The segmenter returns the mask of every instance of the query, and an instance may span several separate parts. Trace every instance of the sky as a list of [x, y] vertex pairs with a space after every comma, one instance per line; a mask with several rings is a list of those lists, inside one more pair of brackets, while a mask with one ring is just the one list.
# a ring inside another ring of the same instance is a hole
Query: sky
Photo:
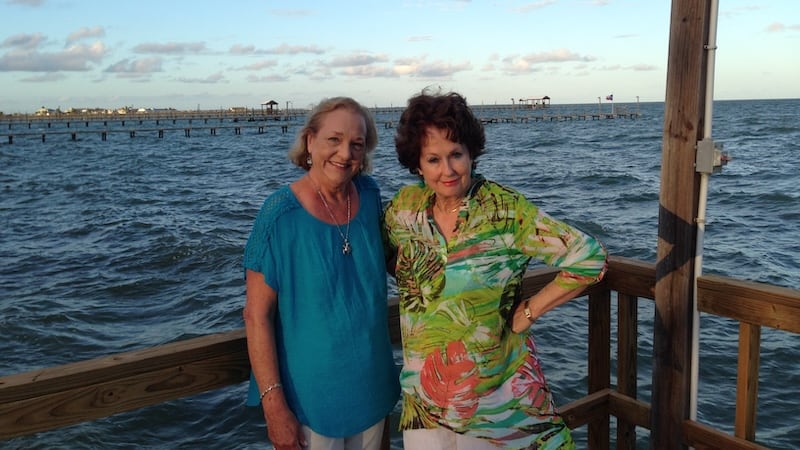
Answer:
[[[259, 108], [262, 102], [273, 100], [282, 108], [307, 108], [327, 97], [349, 95], [367, 106], [402, 106], [411, 95], [427, 87], [462, 93], [471, 104], [508, 104], [517, 99], [549, 96], [552, 104], [597, 103], [612, 94], [615, 103], [663, 101], [665, 95], [671, 7], [670, 0], [461, 0], [223, 1], [0, 0], [0, 113], [31, 113], [40, 108], [163, 108], [214, 110], [233, 107]], [[719, 0], [714, 99], [800, 98], [800, 11], [795, 0]]]

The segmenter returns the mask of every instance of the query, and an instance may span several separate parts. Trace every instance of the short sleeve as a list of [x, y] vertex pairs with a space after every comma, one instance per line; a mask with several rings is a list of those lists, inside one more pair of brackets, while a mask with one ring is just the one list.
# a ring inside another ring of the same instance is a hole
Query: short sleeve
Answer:
[[288, 186], [276, 192], [265, 200], [256, 218], [245, 248], [243, 262], [244, 268], [263, 274], [267, 284], [277, 291], [279, 288], [275, 270], [277, 258], [275, 254], [275, 247], [272, 243], [276, 221], [287, 210], [296, 207], [296, 201]]

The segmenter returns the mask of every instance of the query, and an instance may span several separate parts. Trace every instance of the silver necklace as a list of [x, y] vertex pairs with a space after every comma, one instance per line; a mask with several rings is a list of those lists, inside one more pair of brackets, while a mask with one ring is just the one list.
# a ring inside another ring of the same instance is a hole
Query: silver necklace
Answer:
[[341, 227], [337, 221], [332, 211], [316, 183], [315, 182], [316, 191], [337, 229], [343, 241], [342, 252], [344, 255], [348, 255], [352, 252], [349, 240], [349, 236], [351, 207], [350, 189], [348, 185], [347, 204], [347, 224], [345, 233], [342, 232]]

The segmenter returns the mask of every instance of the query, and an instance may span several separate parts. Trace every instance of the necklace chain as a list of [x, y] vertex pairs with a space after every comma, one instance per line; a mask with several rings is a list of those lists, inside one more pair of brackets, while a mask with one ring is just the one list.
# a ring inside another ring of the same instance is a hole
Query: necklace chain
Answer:
[[343, 233], [340, 225], [336, 219], [331, 208], [325, 199], [319, 187], [313, 181], [311, 182], [315, 185], [316, 191], [337, 229], [343, 241], [342, 252], [345, 255], [349, 255], [352, 251], [349, 238], [351, 207], [350, 187], [348, 185], [348, 191], [346, 199], [347, 209], [347, 218], [346, 231]]
[[439, 204], [437, 201], [436, 207], [437, 205], [438, 209], [444, 213], [453, 213], [460, 209], [463, 205], [463, 199], [458, 202], [457, 206], [456, 206], [451, 209], [447, 209], [444, 205], [445, 204]]

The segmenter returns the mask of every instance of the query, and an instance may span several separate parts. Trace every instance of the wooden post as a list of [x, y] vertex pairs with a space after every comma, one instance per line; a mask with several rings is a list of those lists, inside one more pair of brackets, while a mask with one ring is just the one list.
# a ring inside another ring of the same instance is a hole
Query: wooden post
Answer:
[[[638, 339], [637, 335], [638, 325], [638, 297], [618, 292], [617, 353], [617, 392], [632, 398], [637, 398], [637, 381], [638, 361], [637, 357]], [[636, 434], [635, 425], [624, 420], [617, 418], [617, 450], [636, 450]]]
[[[610, 343], [611, 339], [611, 294], [609, 290], [605, 290], [598, 293], [589, 293], [589, 325], [588, 334], [589, 338], [588, 385], [588, 395], [610, 388], [611, 384], [610, 379], [611, 369], [610, 365], [611, 357]], [[588, 448], [595, 450], [608, 450], [610, 446], [609, 442], [610, 426], [610, 416], [606, 415], [602, 420], [597, 420], [588, 424]]]
[[655, 296], [656, 308], [654, 326], [653, 357], [653, 382], [650, 448], [661, 450], [683, 449], [682, 421], [689, 419], [691, 362], [691, 339], [693, 316], [693, 288], [697, 235], [697, 229], [694, 219], [697, 215], [700, 179], [694, 168], [696, 143], [702, 138], [707, 59], [704, 46], [707, 42], [711, 0], [673, 0], [671, 18], [664, 117]]
[[761, 326], [740, 321], [739, 332], [739, 349], [737, 374], [736, 403], [736, 409], [734, 435], [750, 441], [755, 441], [757, 410], [758, 380], [760, 361]]

